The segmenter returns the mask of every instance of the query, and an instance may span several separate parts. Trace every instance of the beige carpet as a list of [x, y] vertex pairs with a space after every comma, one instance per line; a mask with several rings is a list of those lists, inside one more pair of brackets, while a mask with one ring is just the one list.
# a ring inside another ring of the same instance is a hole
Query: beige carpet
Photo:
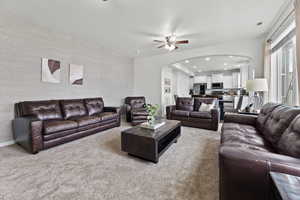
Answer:
[[44, 200], [48, 199], [59, 200], [218, 200], [218, 155], [219, 133], [206, 130], [182, 127], [182, 135], [177, 144], [173, 144], [162, 156], [158, 164], [156, 164], [131, 157], [120, 151], [120, 130], [129, 128], [125, 124], [121, 127], [113, 129], [41, 152], [36, 155], [28, 154], [16, 145], [0, 148], [0, 200]]

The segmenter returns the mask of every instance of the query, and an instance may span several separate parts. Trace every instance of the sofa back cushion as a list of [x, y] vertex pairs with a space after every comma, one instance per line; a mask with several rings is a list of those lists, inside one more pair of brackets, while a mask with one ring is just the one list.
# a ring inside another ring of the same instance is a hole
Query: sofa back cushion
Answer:
[[143, 96], [139, 97], [127, 97], [126, 96], [125, 103], [131, 106], [131, 108], [135, 109], [138, 108], [143, 108], [146, 103], [145, 97], [141, 97]]
[[256, 121], [256, 127], [258, 131], [262, 133], [264, 130], [265, 123], [270, 116], [273, 110], [282, 104], [270, 103], [268, 103], [264, 105], [261, 109]]
[[74, 117], [83, 116], [87, 114], [87, 112], [83, 100], [77, 99], [79, 100], [62, 100], [61, 103], [62, 110], [64, 115], [64, 119], [71, 119], [69, 118]]
[[297, 115], [300, 114], [300, 108], [292, 107], [284, 105], [280, 105], [273, 110], [269, 118], [266, 120], [264, 128], [262, 134], [263, 134], [265, 139], [270, 142], [273, 146], [274, 147], [276, 147], [278, 142], [285, 130], [286, 130]]
[[294, 157], [299, 158], [300, 158], [300, 115], [298, 115], [292, 122], [288, 128], [283, 134], [280, 139], [277, 146], [277, 150], [279, 153]]
[[20, 103], [21, 112], [23, 116], [28, 115], [32, 115], [36, 116], [39, 120], [45, 120], [58, 119], [62, 119], [62, 115], [59, 103], [59, 101], [55, 100], [50, 100], [48, 101], [32, 101], [24, 102]]
[[89, 116], [90, 114], [90, 116], [95, 114], [99, 114], [99, 113], [103, 112], [104, 107], [104, 103], [102, 98], [92, 98], [88, 99], [84, 99], [87, 110]]
[[191, 111], [195, 110], [194, 109], [194, 102], [193, 98], [183, 97], [178, 97], [176, 100], [176, 110]]
[[212, 105], [217, 106], [218, 104], [218, 100], [215, 98], [194, 98], [194, 111], [199, 111], [199, 107], [200, 108], [202, 103], [209, 104], [214, 104]]

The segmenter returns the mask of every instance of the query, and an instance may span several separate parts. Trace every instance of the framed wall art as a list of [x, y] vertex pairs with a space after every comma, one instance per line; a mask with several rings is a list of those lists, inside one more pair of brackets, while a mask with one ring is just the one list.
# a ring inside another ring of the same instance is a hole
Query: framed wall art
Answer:
[[60, 61], [54, 60], [52, 59], [42, 58], [42, 82], [55, 83], [60, 83], [60, 76], [61, 70]]
[[70, 64], [70, 84], [73, 85], [83, 85], [84, 73], [84, 67], [81, 65]]

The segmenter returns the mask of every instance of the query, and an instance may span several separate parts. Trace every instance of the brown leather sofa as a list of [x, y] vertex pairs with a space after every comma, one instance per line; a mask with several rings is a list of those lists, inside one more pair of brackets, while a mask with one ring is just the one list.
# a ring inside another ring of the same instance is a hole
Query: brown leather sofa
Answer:
[[261, 113], [257, 116], [233, 114], [226, 114], [225, 117], [221, 135], [221, 143], [219, 151], [220, 187], [220, 200], [270, 200], [271, 180], [269, 174], [270, 171], [285, 173], [293, 175], [300, 176], [300, 108], [277, 104], [268, 103], [261, 108]]
[[[219, 111], [218, 100], [215, 98], [192, 98], [178, 97], [176, 100], [176, 105], [166, 106], [167, 119], [173, 120], [177, 120], [181, 121], [183, 126], [186, 126], [206, 129], [213, 130], [218, 130], [219, 122], [219, 115], [220, 115]], [[201, 105], [201, 103], [212, 104], [214, 104], [214, 108], [209, 112], [199, 112], [199, 109]]]
[[93, 98], [89, 99], [63, 100], [35, 101], [31, 101], [16, 103], [15, 106], [15, 118], [13, 121], [13, 126], [14, 138], [16, 142], [28, 151], [32, 153], [37, 153], [42, 150], [80, 138], [86, 136], [111, 128], [120, 126], [120, 109], [117, 107], [104, 107], [104, 103], [102, 98]]
[[125, 100], [126, 112], [126, 116], [127, 122], [131, 122], [132, 125], [137, 125], [147, 121], [149, 115], [145, 106], [146, 106], [146, 102], [145, 97], [126, 97]]

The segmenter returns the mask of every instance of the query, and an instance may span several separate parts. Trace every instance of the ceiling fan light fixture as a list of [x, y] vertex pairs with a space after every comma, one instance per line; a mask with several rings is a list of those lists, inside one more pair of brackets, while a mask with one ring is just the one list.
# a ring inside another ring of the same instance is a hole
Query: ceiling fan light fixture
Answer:
[[165, 48], [170, 51], [172, 51], [176, 49], [176, 46], [174, 45], [166, 45], [166, 47]]
[[173, 43], [176, 42], [177, 38], [175, 34], [174, 34], [170, 36], [169, 37], [169, 41]]
[[177, 36], [174, 34], [167, 36], [163, 39], [165, 40], [154, 40], [155, 43], [159, 43], [161, 45], [156, 48], [165, 48], [167, 50], [172, 51], [178, 49], [177, 43], [178, 44], [188, 44], [189, 42], [190, 41], [186, 40], [177, 41]]

